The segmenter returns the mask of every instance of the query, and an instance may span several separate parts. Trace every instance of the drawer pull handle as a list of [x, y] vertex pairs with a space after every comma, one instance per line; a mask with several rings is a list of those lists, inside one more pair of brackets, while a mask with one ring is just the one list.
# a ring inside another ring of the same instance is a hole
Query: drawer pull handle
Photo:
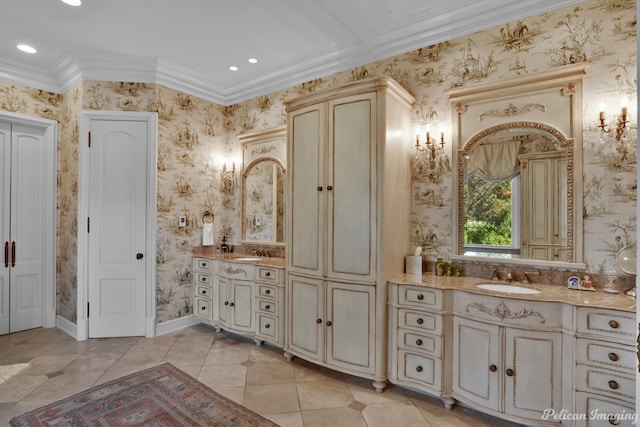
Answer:
[[417, 322], [417, 324], [421, 325], [425, 322], [424, 321], [422, 318], [418, 318], [416, 322]]
[[268, 329], [270, 328], [270, 324], [266, 323], [268, 324], [265, 324], [265, 328]]
[[265, 275], [266, 277], [270, 277], [271, 273], [270, 272], [266, 272]]
[[326, 324], [328, 326], [332, 326], [332, 322], [331, 321], [327, 321]]
[[417, 373], [418, 372], [422, 372], [423, 370], [422, 366], [418, 365], [416, 368]]
[[615, 362], [619, 360], [619, 356], [615, 353], [614, 354], [613, 352], [608, 354], [608, 357], [610, 360]]
[[506, 371], [506, 375], [510, 377], [514, 376], [514, 371], [511, 369], [507, 369]]
[[267, 289], [266, 291], [265, 289], [265, 294], [269, 295], [271, 293], [269, 289]]
[[424, 299], [424, 295], [422, 294], [418, 294], [417, 297], [418, 300], [422, 300]]
[[611, 328], [616, 329], [619, 327], [619, 323], [618, 322], [614, 320], [610, 320], [608, 323]]
[[271, 309], [270, 308], [270, 305], [266, 305], [265, 308], [267, 310]]
[[423, 342], [421, 339], [417, 339], [416, 341], [416, 345], [418, 346], [422, 346]]
[[322, 319], [317, 319], [316, 322], [317, 324], [321, 324], [322, 323]]
[[611, 425], [619, 425], [620, 421], [618, 417], [611, 415], [608, 420]]
[[608, 383], [609, 387], [613, 390], [617, 390], [619, 387], [618, 383], [616, 381], [612, 380], [611, 379]]

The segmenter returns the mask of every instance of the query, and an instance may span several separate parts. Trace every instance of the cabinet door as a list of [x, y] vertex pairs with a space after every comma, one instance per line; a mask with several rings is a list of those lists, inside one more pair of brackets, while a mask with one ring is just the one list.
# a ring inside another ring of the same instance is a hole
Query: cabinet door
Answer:
[[288, 311], [286, 316], [288, 340], [288, 345], [291, 350], [319, 361], [324, 361], [324, 334], [326, 318], [324, 316], [324, 299], [325, 295], [323, 281], [318, 279], [306, 278], [289, 274], [287, 291], [288, 305]]
[[329, 159], [327, 170], [328, 235], [327, 278], [363, 281], [373, 281], [375, 276], [376, 219], [375, 215], [376, 197], [376, 152], [375, 148], [376, 134], [375, 120], [376, 102], [376, 94], [371, 93], [333, 100], [328, 103], [329, 117], [328, 151]]
[[501, 360], [500, 326], [485, 324], [481, 322], [454, 317], [453, 349], [453, 391], [456, 395], [494, 410], [499, 410], [500, 396], [499, 384], [503, 370]]
[[231, 292], [230, 288], [231, 284], [231, 279], [222, 276], [214, 275], [214, 284], [217, 284], [218, 292], [218, 305], [219, 303], [218, 317], [219, 323], [225, 326], [229, 323], [229, 318], [230, 310], [229, 306], [230, 302], [230, 296]]
[[323, 172], [326, 145], [325, 114], [324, 104], [317, 104], [291, 113], [289, 119], [289, 133], [290, 137], [288, 154], [287, 205], [289, 211], [287, 253], [289, 271], [320, 276], [324, 274], [323, 255], [324, 232], [325, 228], [324, 203], [327, 190]]
[[374, 373], [375, 345], [375, 287], [366, 285], [349, 285], [327, 282], [327, 314], [326, 331], [327, 363], [354, 371], [358, 371], [370, 374]]
[[254, 300], [253, 293], [253, 288], [254, 284], [252, 282], [240, 280], [233, 280], [231, 288], [231, 292], [229, 305], [231, 314], [231, 327], [237, 330], [249, 332], [253, 332], [254, 309], [253, 308]]
[[505, 413], [533, 419], [539, 420], [544, 410], [550, 408], [560, 412], [562, 403], [561, 398], [561, 374], [562, 334], [558, 332], [550, 332], [528, 331], [512, 328], [505, 328], [505, 359], [503, 375], [505, 380]]

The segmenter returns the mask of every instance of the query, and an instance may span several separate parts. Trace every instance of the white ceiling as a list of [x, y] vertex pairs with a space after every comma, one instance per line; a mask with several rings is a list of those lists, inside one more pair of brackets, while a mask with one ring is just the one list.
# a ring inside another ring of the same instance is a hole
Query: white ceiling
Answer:
[[[61, 93], [82, 80], [138, 81], [162, 84], [225, 105], [251, 98], [439, 42], [545, 11], [576, 3], [581, 0], [253, 0], [83, 0], [82, 7], [71, 7], [57, 0], [2, 0], [0, 7], [0, 79]], [[31, 44], [39, 51], [36, 55], [29, 55], [15, 49], [19, 43]], [[248, 57], [258, 58], [258, 64], [248, 64]], [[236, 64], [240, 69], [234, 73], [227, 68]]]

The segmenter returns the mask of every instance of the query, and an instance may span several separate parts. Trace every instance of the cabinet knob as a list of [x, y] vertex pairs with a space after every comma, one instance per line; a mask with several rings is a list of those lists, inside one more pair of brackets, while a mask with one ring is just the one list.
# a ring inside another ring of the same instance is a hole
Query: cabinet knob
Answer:
[[202, 290], [201, 293], [202, 295], [206, 295], [207, 291], [206, 293], [206, 290]]
[[613, 352], [608, 354], [608, 358], [612, 361], [614, 361], [614, 362], [619, 360], [619, 356], [615, 353], [614, 354]]
[[327, 190], [330, 191], [332, 191], [333, 188], [330, 184], [328, 187], [327, 185]]
[[225, 307], [227, 305], [229, 305], [229, 303], [230, 302], [226, 301], [224, 303]]
[[424, 323], [424, 320], [422, 318], [418, 318], [416, 321], [418, 325], [419, 324], [420, 325]]
[[232, 307], [235, 305], [232, 301], [230, 304], [229, 302], [229, 306]]
[[496, 372], [497, 370], [497, 369], [496, 365], [493, 364], [489, 366], [489, 370], [492, 372]]
[[206, 309], [206, 307], [204, 306], [200, 308], [202, 309], [200, 310], [205, 311]]
[[270, 272], [266, 272], [265, 275], [266, 277], [270, 277], [271, 273]]
[[318, 186], [317, 189], [318, 191], [322, 191], [323, 189], [323, 187], [322, 186]]
[[417, 297], [418, 300], [422, 300], [424, 299], [424, 295], [422, 294], [418, 294]]
[[616, 329], [619, 327], [619, 323], [618, 322], [614, 320], [610, 320], [608, 323], [611, 328]]
[[422, 366], [418, 365], [416, 368], [417, 373], [418, 372], [422, 372], [423, 370]]
[[617, 390], [619, 387], [618, 383], [616, 381], [612, 380], [611, 379], [608, 383], [609, 387], [613, 390]]
[[269, 295], [271, 293], [269, 289], [267, 289], [266, 291], [265, 289], [265, 294]]
[[322, 319], [317, 319], [316, 322], [317, 324], [321, 324], [322, 323]]
[[206, 282], [206, 280], [207, 282], [206, 277], [201, 277], [200, 280], [202, 282]]
[[514, 371], [511, 369], [507, 369], [506, 371], [506, 375], [510, 377], [514, 376]]
[[265, 324], [265, 328], [268, 329], [270, 328], [270, 324]]
[[612, 425], [619, 425], [620, 421], [618, 417], [611, 415], [608, 420], [608, 422]]
[[331, 321], [327, 321], [326, 324], [328, 326], [332, 326], [332, 322]]
[[422, 346], [423, 342], [421, 339], [417, 339], [416, 341], [416, 345], [418, 346]]
[[271, 309], [270, 308], [270, 305], [266, 305], [265, 308], [267, 310]]

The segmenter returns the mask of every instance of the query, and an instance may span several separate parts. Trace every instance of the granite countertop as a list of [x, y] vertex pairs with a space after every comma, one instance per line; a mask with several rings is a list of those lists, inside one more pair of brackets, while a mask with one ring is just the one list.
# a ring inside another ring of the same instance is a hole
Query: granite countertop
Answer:
[[[213, 259], [223, 261], [228, 261], [258, 265], [279, 268], [285, 268], [285, 259], [277, 257], [257, 257], [250, 254], [232, 253], [217, 254], [215, 246], [198, 246], [193, 248], [193, 256], [203, 258]], [[248, 260], [241, 260], [241, 258], [258, 258], [260, 259]]]
[[[569, 303], [575, 306], [618, 310], [630, 312], [636, 312], [636, 299], [622, 293], [616, 294], [605, 293], [601, 290], [592, 291], [576, 290], [569, 289], [563, 285], [535, 284], [524, 284], [517, 282], [493, 281], [475, 277], [459, 277], [437, 276], [433, 274], [427, 273], [422, 275], [403, 274], [392, 278], [388, 282], [399, 284], [405, 284], [440, 289], [454, 289], [476, 294], [505, 298], [524, 300]], [[481, 283], [490, 283], [511, 285], [538, 290], [539, 294], [519, 294], [485, 290], [475, 286]]]

